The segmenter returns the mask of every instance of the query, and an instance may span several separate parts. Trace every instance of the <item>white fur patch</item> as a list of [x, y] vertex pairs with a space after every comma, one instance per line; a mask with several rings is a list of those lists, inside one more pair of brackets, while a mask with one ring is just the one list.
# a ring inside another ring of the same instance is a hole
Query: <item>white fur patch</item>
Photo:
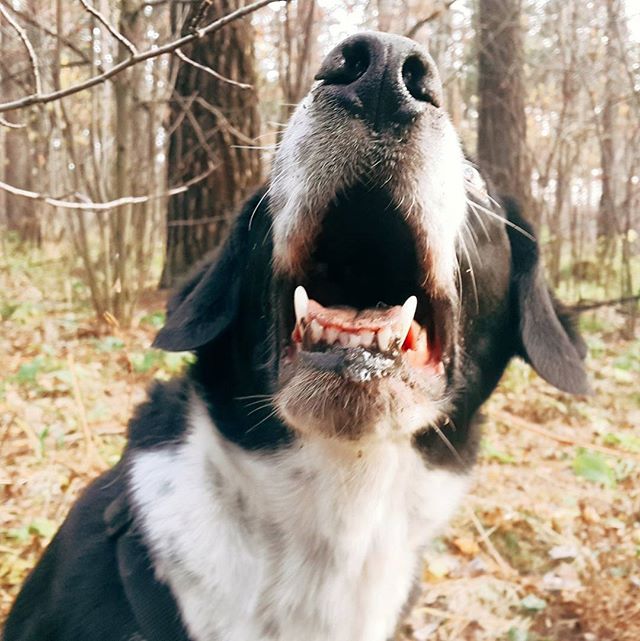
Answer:
[[305, 436], [288, 448], [272, 454], [248, 452], [226, 441], [218, 432], [199, 400], [193, 399], [190, 434], [184, 444], [135, 454], [131, 471], [132, 492], [139, 520], [156, 562], [158, 577], [171, 585], [190, 635], [197, 641], [386, 641], [392, 634], [419, 567], [421, 549], [450, 516], [466, 489], [467, 477], [442, 470], [430, 470], [406, 437], [361, 446]]

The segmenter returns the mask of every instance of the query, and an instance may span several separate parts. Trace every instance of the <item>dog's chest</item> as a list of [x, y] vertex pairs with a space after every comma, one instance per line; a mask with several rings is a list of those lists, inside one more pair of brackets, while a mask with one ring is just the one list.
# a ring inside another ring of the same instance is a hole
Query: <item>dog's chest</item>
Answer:
[[466, 485], [464, 478], [442, 471], [429, 471], [408, 443], [366, 447], [359, 453], [328, 442], [307, 442], [275, 455], [252, 455], [222, 441], [206, 418], [199, 418], [187, 443], [171, 450], [139, 453], [132, 467], [133, 490], [144, 533], [153, 551], [158, 577], [170, 584], [193, 641], [386, 641], [391, 636], [418, 569], [421, 548], [450, 515]]

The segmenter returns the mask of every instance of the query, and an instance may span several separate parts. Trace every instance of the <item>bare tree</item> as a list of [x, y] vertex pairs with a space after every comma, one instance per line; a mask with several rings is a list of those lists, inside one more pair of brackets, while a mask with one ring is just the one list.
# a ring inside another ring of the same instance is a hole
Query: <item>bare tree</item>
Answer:
[[[5, 155], [2, 169], [5, 180], [13, 184], [21, 184], [29, 188], [37, 180], [39, 171], [42, 167], [42, 157], [39, 153], [38, 144], [42, 144], [42, 137], [29, 134], [31, 128], [41, 128], [44, 124], [37, 113], [33, 111], [27, 114], [9, 113], [5, 122], [25, 125], [29, 124], [30, 128], [23, 126], [4, 126]], [[14, 36], [11, 47], [8, 41], [8, 36], [4, 36], [4, 62], [0, 70], [0, 95], [8, 97], [19, 95], [27, 87], [35, 87], [40, 82], [39, 71], [28, 80], [22, 78], [19, 71], [24, 62], [25, 55], [32, 56], [33, 48], [32, 41], [36, 35], [30, 25], [22, 26], [10, 10], [2, 6], [2, 16], [8, 25], [10, 31]], [[41, 223], [37, 208], [10, 194], [6, 194], [4, 214], [8, 229], [17, 234], [21, 241], [30, 243], [39, 244], [41, 240]], [[29, 0], [27, 10], [35, 13], [37, 8], [35, 0]]]
[[604, 101], [600, 123], [600, 140], [602, 183], [602, 189], [597, 220], [597, 227], [598, 237], [602, 239], [604, 247], [609, 247], [611, 238], [616, 234], [616, 218], [614, 168], [614, 138], [615, 134], [614, 121], [614, 116], [616, 93], [616, 81], [615, 76], [619, 70], [619, 60], [615, 35], [620, 12], [620, 5], [619, 0], [606, 0], [607, 19], [606, 40], [606, 73], [604, 97]]
[[286, 121], [296, 104], [300, 101], [311, 85], [314, 70], [317, 62], [317, 34], [319, 23], [317, 19], [320, 12], [316, 0], [307, 0], [303, 2], [297, 2], [293, 5], [285, 5], [278, 51], [279, 55], [279, 71], [280, 87], [283, 99], [281, 120]]
[[[171, 138], [169, 146], [168, 173], [172, 180], [188, 181], [211, 166], [215, 167], [207, 179], [171, 200], [168, 209], [166, 255], [161, 281], [161, 287], [169, 287], [209, 250], [218, 245], [239, 203], [260, 180], [261, 166], [259, 151], [251, 148], [259, 135], [259, 121], [253, 46], [253, 29], [249, 18], [235, 22], [223, 31], [214, 33], [186, 48], [181, 58], [171, 102]], [[212, 21], [242, 7], [243, 0], [213, 0], [203, 17]], [[186, 20], [187, 29], [197, 17], [193, 9]]]
[[530, 217], [536, 218], [531, 191], [531, 171], [527, 156], [526, 139], [525, 92], [523, 81], [523, 51], [521, 17], [521, 0], [478, 0], [478, 39], [479, 61], [478, 86], [479, 108], [477, 149], [479, 162], [500, 192], [512, 194], [525, 206]]

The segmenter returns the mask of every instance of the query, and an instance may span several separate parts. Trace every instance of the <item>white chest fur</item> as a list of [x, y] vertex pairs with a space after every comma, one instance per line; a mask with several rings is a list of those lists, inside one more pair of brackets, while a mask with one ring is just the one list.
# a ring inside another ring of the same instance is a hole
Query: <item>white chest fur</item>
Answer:
[[429, 470], [408, 441], [369, 444], [361, 450], [326, 440], [308, 439], [276, 454], [249, 453], [223, 440], [199, 404], [194, 403], [191, 434], [183, 445], [136, 454], [132, 467], [132, 489], [144, 532], [156, 558], [158, 578], [170, 583], [193, 641], [385, 641], [391, 636], [418, 569], [420, 550], [451, 515], [466, 487], [466, 478], [443, 470]]

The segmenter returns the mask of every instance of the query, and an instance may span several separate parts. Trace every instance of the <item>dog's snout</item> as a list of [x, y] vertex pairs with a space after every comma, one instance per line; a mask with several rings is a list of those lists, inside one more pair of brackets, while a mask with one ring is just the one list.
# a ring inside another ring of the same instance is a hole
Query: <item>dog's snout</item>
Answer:
[[378, 130], [396, 123], [407, 123], [414, 119], [430, 105], [439, 108], [442, 102], [442, 86], [433, 60], [425, 50], [412, 40], [403, 37], [380, 33], [371, 32], [357, 35], [342, 42], [325, 59], [315, 79], [322, 81], [322, 91], [331, 95], [335, 101], [353, 115], [362, 117]]

